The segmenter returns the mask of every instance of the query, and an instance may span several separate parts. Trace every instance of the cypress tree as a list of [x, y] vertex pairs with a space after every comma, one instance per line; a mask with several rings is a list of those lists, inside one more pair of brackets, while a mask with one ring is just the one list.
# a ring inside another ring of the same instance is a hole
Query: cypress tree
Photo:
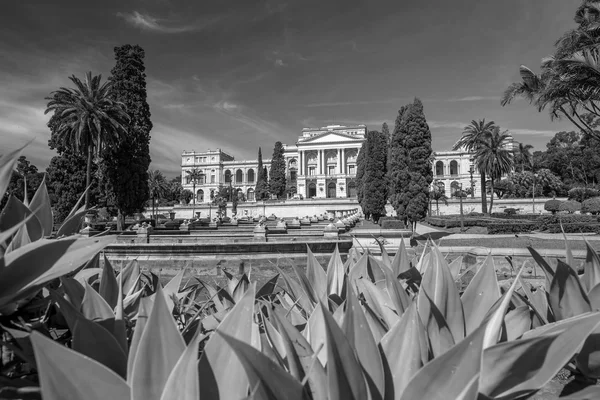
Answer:
[[390, 148], [390, 169], [391, 193], [390, 200], [398, 215], [406, 221], [410, 221], [414, 231], [417, 222], [426, 216], [429, 202], [429, 187], [433, 179], [433, 173], [431, 167], [431, 134], [424, 115], [422, 102], [416, 98], [413, 103], [400, 109]]
[[278, 140], [275, 144], [271, 163], [271, 167], [269, 181], [269, 191], [279, 199], [285, 194], [286, 188], [286, 178], [285, 171], [286, 167], [285, 163], [284, 150], [282, 143]]
[[258, 154], [258, 158], [257, 177], [255, 189], [255, 196], [256, 200], [261, 200], [268, 199], [269, 195], [268, 189], [266, 169], [263, 165], [262, 158], [261, 148], [259, 146]]
[[117, 145], [106, 152], [103, 172], [103, 178], [109, 199], [118, 211], [118, 228], [121, 229], [125, 216], [142, 210], [146, 201], [149, 197], [148, 178], [148, 168], [151, 161], [149, 148], [150, 138], [150, 132], [153, 126], [150, 117], [150, 110], [147, 102], [146, 79], [144, 60], [145, 54], [143, 49], [137, 45], [126, 45], [114, 48], [116, 63], [111, 71], [113, 87], [118, 101], [122, 102], [125, 106], [130, 118], [126, 134], [122, 135]]
[[362, 197], [361, 206], [365, 215], [371, 215], [375, 223], [386, 213], [385, 208], [388, 192], [386, 175], [387, 171], [387, 135], [377, 131], [371, 131], [367, 134], [366, 145], [366, 157], [363, 158], [364, 168], [364, 173], [362, 177]]
[[[358, 153], [356, 162], [357, 168], [356, 176], [356, 180], [357, 198], [359, 203], [364, 213], [364, 208], [362, 203], [363, 199], [363, 180], [365, 169], [365, 159], [368, 157], [367, 152], [367, 138], [365, 138]], [[365, 217], [367, 218], [370, 216], [365, 213]]]
[[391, 136], [389, 130], [389, 128], [386, 122], [385, 121], [382, 125], [382, 131], [381, 133], [385, 136], [388, 146], [391, 140]]

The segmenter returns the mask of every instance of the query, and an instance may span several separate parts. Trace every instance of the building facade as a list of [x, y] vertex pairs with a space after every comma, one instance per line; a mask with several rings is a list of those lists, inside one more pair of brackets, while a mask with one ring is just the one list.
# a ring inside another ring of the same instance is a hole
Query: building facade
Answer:
[[[295, 193], [297, 198], [356, 198], [356, 162], [359, 151], [367, 133], [367, 127], [363, 125], [350, 126], [332, 125], [320, 128], [304, 128], [294, 145], [283, 145], [286, 164], [286, 179], [290, 196]], [[257, 175], [258, 160], [247, 160], [239, 161], [221, 149], [202, 151], [184, 151], [181, 156], [182, 180], [182, 187], [196, 193], [196, 203], [210, 203], [222, 186], [232, 186], [242, 193], [247, 201], [253, 201]], [[460, 149], [455, 151], [443, 151], [434, 153], [433, 169], [434, 183], [443, 187], [447, 197], [453, 197], [462, 186], [463, 190], [471, 187], [477, 197], [479, 172], [473, 162], [473, 153]], [[270, 159], [263, 159], [263, 164], [270, 174]], [[194, 185], [193, 175], [198, 176]]]

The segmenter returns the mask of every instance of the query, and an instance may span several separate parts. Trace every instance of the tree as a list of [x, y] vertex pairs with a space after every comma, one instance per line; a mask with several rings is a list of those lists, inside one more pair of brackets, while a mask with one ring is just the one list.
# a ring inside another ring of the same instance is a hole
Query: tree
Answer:
[[182, 204], [189, 204], [189, 203], [193, 196], [194, 197], [193, 193], [189, 190], [187, 189], [183, 189], [181, 192], [179, 199], [184, 203]]
[[158, 170], [154, 170], [150, 172], [148, 180], [148, 185], [150, 196], [152, 200], [152, 213], [155, 219], [155, 226], [158, 226], [158, 217], [155, 206], [156, 200], [163, 197], [167, 194], [168, 190], [168, 183], [165, 178], [163, 174]]
[[519, 143], [515, 153], [515, 163], [521, 167], [521, 172], [524, 172], [526, 166], [533, 166], [533, 156], [530, 151], [533, 147], [532, 145], [528, 144]]
[[445, 193], [445, 189], [442, 182], [438, 180], [435, 180], [432, 185], [430, 191], [430, 199], [436, 202], [436, 214], [439, 215], [439, 202], [442, 201], [446, 205], [448, 205], [448, 199]]
[[385, 121], [382, 125], [382, 130], [381, 132], [386, 138], [388, 146], [391, 140], [391, 136], [389, 130], [389, 128], [386, 122]]
[[286, 165], [283, 146], [281, 142], [277, 141], [274, 147], [273, 156], [271, 162], [271, 166], [269, 184], [270, 193], [274, 194], [279, 199], [284, 196], [286, 189]]
[[406, 221], [410, 221], [414, 232], [417, 222], [426, 216], [429, 204], [429, 188], [433, 178], [433, 172], [431, 166], [432, 158], [431, 133], [427, 124], [421, 101], [415, 97], [414, 103], [402, 108], [399, 112], [389, 154], [394, 158], [390, 162], [391, 169], [390, 178], [392, 184], [391, 201], [398, 215]]
[[386, 177], [387, 171], [387, 135], [376, 131], [369, 131], [365, 140], [366, 146], [366, 152], [363, 158], [364, 168], [364, 172], [361, 179], [362, 197], [360, 204], [364, 214], [372, 216], [374, 222], [378, 222], [379, 218], [385, 214], [385, 207], [387, 200], [387, 181]]
[[17, 161], [16, 167], [12, 174], [4, 197], [0, 199], [0, 210], [2, 210], [11, 194], [26, 203], [26, 200], [31, 200], [37, 189], [43, 180], [44, 174], [39, 172], [36, 166], [31, 163], [25, 156], [20, 156]]
[[196, 197], [197, 199], [196, 186], [197, 182], [201, 180], [204, 175], [202, 171], [203, 170], [201, 170], [197, 168], [193, 168], [185, 171], [187, 176], [188, 182], [191, 181], [193, 186], [193, 214], [195, 213]]
[[261, 149], [259, 146], [258, 154], [258, 158], [257, 177], [255, 189], [255, 196], [256, 200], [261, 200], [268, 199], [269, 195], [268, 183], [267, 180], [266, 167], [263, 166]]
[[123, 223], [125, 216], [142, 210], [146, 201], [149, 197], [148, 178], [148, 171], [151, 160], [149, 151], [150, 135], [153, 126], [150, 119], [151, 115], [147, 100], [145, 67], [144, 62], [145, 52], [140, 46], [125, 45], [114, 48], [116, 63], [112, 70], [110, 80], [113, 86], [116, 98], [124, 104], [129, 118], [129, 122], [126, 127], [126, 134], [121, 136], [115, 146], [111, 147], [103, 165], [103, 174], [107, 183], [106, 188], [112, 202], [118, 211], [118, 225]]
[[231, 201], [232, 205], [232, 213], [235, 214], [237, 213], [237, 206], [240, 200], [240, 195], [239, 190], [231, 186], [222, 186], [218, 192], [212, 200], [212, 204], [216, 205], [218, 207], [220, 219], [226, 216], [226, 210], [228, 201]]
[[[51, 93], [45, 113], [53, 112], [55, 116], [53, 133], [55, 141], [77, 153], [83, 152], [87, 155], [86, 176], [86, 187], [90, 186], [93, 153], [99, 160], [101, 152], [115, 145], [125, 130], [130, 118], [125, 109], [125, 105], [118, 101], [112, 82], [101, 83], [101, 75], [93, 76], [91, 72], [87, 72], [84, 83], [74, 75], [68, 78], [75, 84], [75, 88], [62, 88]], [[90, 194], [88, 190], [85, 197], [85, 207], [89, 206]]]
[[[487, 122], [487, 124], [484, 119], [478, 121], [472, 120], [470, 124], [464, 129], [462, 137], [457, 141], [453, 148], [455, 150], [463, 147], [470, 152], [476, 152], [479, 148], [481, 138], [491, 133], [496, 126], [493, 121]], [[480, 169], [481, 185], [481, 191], [482, 195], [481, 197], [482, 213], [486, 213], [487, 209], [486, 184], [486, 172]]]
[[[362, 144], [357, 156], [356, 163], [357, 167], [356, 178], [357, 200], [362, 206], [363, 192], [363, 178], [365, 171], [365, 161], [366, 157], [365, 155], [367, 151], [367, 141], [365, 140]], [[368, 218], [369, 216], [365, 214], [365, 217]]]
[[492, 213], [494, 194], [494, 186], [495, 182], [501, 179], [502, 175], [507, 174], [511, 171], [514, 165], [514, 159], [512, 151], [508, 150], [507, 146], [511, 136], [505, 131], [500, 133], [500, 128], [496, 126], [491, 133], [487, 133], [482, 137], [479, 138], [479, 143], [475, 157], [475, 161], [479, 170], [484, 172], [489, 176], [491, 184], [490, 189], [491, 189], [490, 204], [488, 213]]

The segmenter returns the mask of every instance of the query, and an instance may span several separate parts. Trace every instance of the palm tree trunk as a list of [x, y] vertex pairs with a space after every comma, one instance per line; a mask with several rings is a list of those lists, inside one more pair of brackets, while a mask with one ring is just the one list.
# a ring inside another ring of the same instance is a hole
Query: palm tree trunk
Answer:
[[486, 214], [487, 208], [486, 187], [486, 181], [485, 172], [481, 172], [481, 195], [482, 213]]
[[437, 216], [439, 216], [439, 200], [436, 200], [436, 206], [437, 212]]
[[490, 201], [489, 214], [493, 213], [492, 212], [494, 196], [494, 180], [495, 179], [491, 178], [491, 192]]
[[155, 228], [157, 225], [157, 216], [155, 210], [155, 198], [156, 197], [152, 196], [152, 212], [155, 222]]
[[195, 189], [196, 185], [195, 184], [195, 179], [193, 182], [193, 205], [192, 220], [195, 216], [195, 212], [196, 198], [196, 193]]
[[117, 222], [117, 231], [122, 231], [124, 227], [124, 220], [123, 215], [120, 208], [118, 209]]
[[92, 154], [92, 146], [90, 145], [89, 144], [88, 149], [87, 167], [86, 172], [86, 190], [87, 188], [85, 195], [85, 204], [84, 202], [85, 209], [88, 209], [89, 205], [90, 196], [90, 192], [89, 188], [91, 183], [91, 176]]

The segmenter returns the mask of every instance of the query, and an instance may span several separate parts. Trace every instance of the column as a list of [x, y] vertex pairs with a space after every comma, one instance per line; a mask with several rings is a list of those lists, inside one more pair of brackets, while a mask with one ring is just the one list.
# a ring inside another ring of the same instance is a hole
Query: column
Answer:
[[337, 152], [337, 173], [340, 174], [342, 173], [341, 156], [342, 151], [338, 147]]
[[341, 151], [341, 173], [345, 175], [346, 173], [347, 175], [346, 168], [345, 152], [345, 148], [342, 148]]
[[318, 150], [317, 161], [318, 161], [317, 170], [317, 174], [320, 175], [323, 173], [322, 168], [322, 150]]
[[300, 171], [299, 175], [305, 176], [305, 151], [301, 150], [303, 151], [299, 151], [299, 156], [300, 154], [299, 161], [299, 167]]

